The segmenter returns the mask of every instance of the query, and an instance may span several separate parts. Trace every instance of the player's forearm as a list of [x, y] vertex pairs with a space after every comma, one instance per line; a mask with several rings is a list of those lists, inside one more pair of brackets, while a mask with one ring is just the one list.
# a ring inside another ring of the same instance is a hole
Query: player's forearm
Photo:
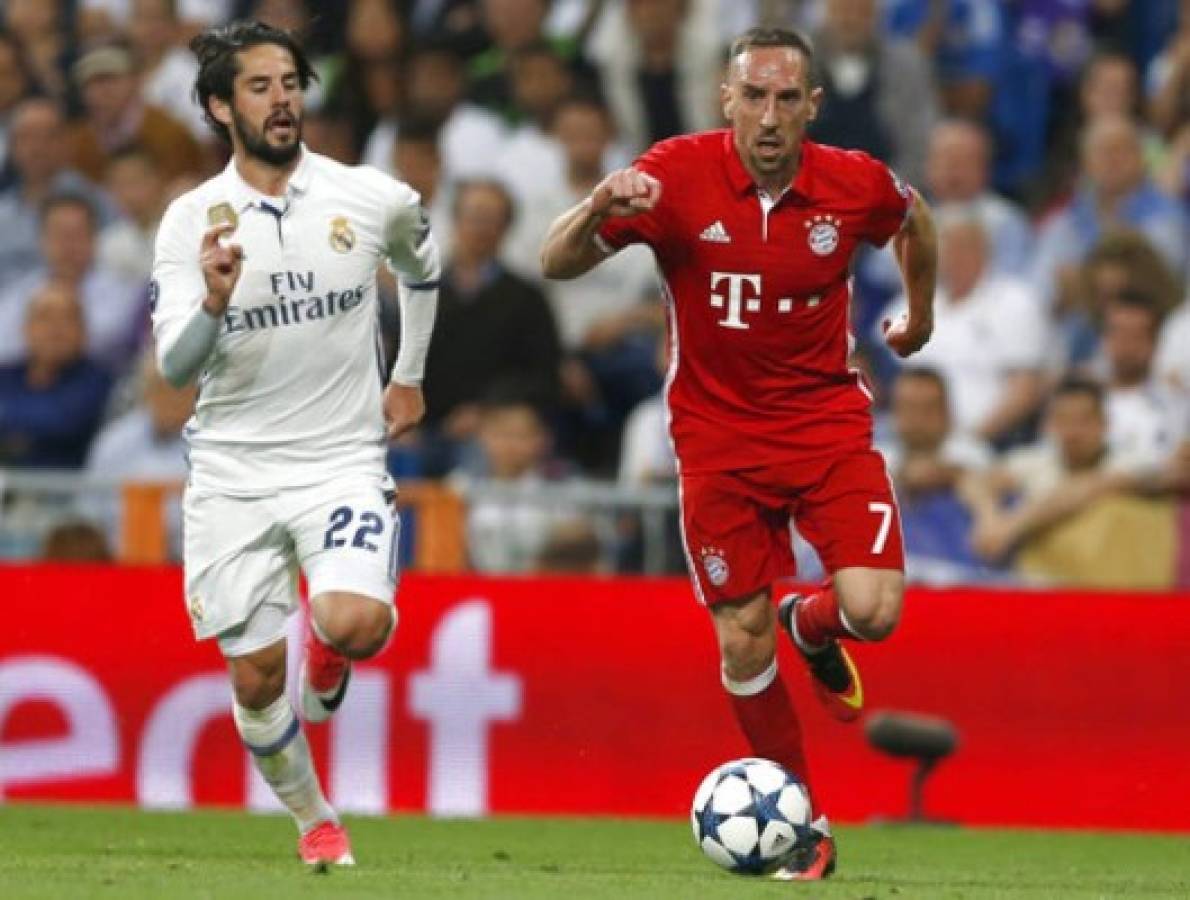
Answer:
[[208, 301], [196, 306], [182, 326], [169, 335], [158, 334], [157, 358], [159, 367], [164, 377], [175, 387], [180, 387], [190, 382], [201, 372], [215, 347], [220, 329], [222, 314], [208, 310]]
[[400, 345], [397, 359], [392, 372], [391, 380], [401, 385], [416, 386], [421, 384], [435, 321], [438, 298], [437, 282], [409, 285], [402, 281], [398, 288], [398, 299], [401, 317], [400, 330]]
[[548, 278], [557, 279], [571, 279], [584, 274], [604, 259], [606, 254], [597, 242], [597, 232], [605, 217], [592, 212], [589, 197], [557, 219], [551, 226], [544, 241], [541, 254], [542, 273]]
[[933, 303], [937, 272], [937, 240], [935, 226], [928, 207], [924, 200], [915, 192], [912, 206], [904, 228], [896, 236], [896, 257], [901, 272], [908, 304], [908, 320], [911, 326], [933, 325]]

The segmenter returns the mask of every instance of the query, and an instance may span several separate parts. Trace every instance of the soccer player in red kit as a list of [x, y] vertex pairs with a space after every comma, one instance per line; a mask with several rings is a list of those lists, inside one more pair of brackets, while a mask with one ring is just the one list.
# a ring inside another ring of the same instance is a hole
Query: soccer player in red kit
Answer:
[[[920, 349], [931, 335], [937, 240], [926, 204], [881, 163], [863, 153], [814, 144], [803, 136], [821, 101], [822, 89], [812, 85], [812, 50], [803, 38], [792, 30], [757, 28], [734, 41], [721, 97], [729, 129], [662, 140], [631, 166], [608, 175], [584, 201], [553, 223], [542, 250], [543, 271], [551, 278], [575, 278], [627, 244], [641, 242], [652, 247], [664, 280], [672, 351], [666, 394], [679, 470], [679, 493], [684, 544], [695, 593], [710, 608], [721, 651], [722, 679], [754, 755], [777, 760], [809, 783], [800, 726], [776, 663], [776, 628], [786, 630], [808, 664], [817, 693], [839, 719], [855, 719], [864, 701], [859, 675], [838, 639], [882, 640], [895, 628], [903, 598], [903, 554], [897, 506], [882, 458], [872, 447], [871, 399], [858, 372], [849, 369], [849, 263], [860, 241], [882, 246], [892, 237], [909, 301], [909, 314], [886, 329], [886, 342], [901, 357]], [[831, 578], [812, 596], [787, 595], [774, 605], [774, 584], [796, 572], [791, 546], [790, 521], [816, 547]], [[804, 881], [826, 877], [835, 867], [836, 849], [824, 816], [814, 822], [821, 837], [811, 858], [781, 876]]]

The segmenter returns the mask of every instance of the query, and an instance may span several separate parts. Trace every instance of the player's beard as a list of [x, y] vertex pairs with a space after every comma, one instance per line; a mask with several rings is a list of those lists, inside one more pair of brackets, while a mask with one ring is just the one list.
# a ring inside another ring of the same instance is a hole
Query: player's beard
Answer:
[[233, 109], [232, 114], [232, 125], [240, 144], [246, 153], [269, 165], [279, 167], [287, 165], [300, 154], [303, 125], [303, 118], [300, 114], [288, 113], [294, 122], [292, 142], [284, 145], [273, 145], [269, 143], [266, 134], [271, 116], [266, 121], [260, 130], [253, 130], [249, 123]]

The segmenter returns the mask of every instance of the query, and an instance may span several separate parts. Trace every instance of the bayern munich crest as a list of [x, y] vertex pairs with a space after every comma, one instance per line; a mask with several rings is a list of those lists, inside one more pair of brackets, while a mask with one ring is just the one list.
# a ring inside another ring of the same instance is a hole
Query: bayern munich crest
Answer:
[[834, 252], [839, 243], [839, 227], [842, 221], [829, 215], [817, 215], [804, 223], [808, 231], [808, 243], [811, 250], [816, 256], [827, 256]]
[[710, 583], [717, 587], [722, 586], [729, 579], [730, 571], [722, 551], [714, 548], [703, 548], [700, 555], [705, 572]]

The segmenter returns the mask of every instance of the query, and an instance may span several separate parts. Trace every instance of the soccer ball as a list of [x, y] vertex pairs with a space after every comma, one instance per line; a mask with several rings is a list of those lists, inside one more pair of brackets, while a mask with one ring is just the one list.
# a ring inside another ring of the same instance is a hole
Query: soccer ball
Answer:
[[745, 758], [723, 764], [704, 777], [695, 794], [691, 814], [694, 837], [704, 854], [721, 867], [738, 874], [759, 875], [773, 871], [799, 852], [813, 846], [816, 836], [810, 825], [811, 808], [806, 789], [795, 776], [775, 762], [758, 758]]

